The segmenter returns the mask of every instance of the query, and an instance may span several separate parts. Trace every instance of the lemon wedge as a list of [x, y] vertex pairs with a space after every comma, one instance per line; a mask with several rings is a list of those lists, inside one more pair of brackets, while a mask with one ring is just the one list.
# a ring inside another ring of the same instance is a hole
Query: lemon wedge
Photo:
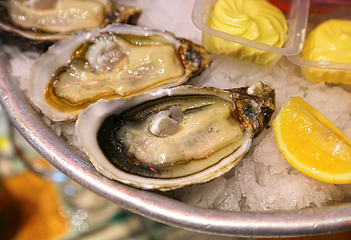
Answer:
[[324, 116], [316, 109], [300, 97], [291, 97], [284, 105], [273, 122], [273, 130], [278, 147], [280, 151], [287, 161], [295, 168], [303, 173], [320, 181], [337, 184], [347, 184], [351, 183], [351, 140], [347, 137]]

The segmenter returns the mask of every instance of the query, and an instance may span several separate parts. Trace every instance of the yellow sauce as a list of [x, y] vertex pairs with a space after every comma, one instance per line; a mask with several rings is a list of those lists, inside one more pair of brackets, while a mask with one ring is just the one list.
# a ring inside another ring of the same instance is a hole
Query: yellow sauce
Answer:
[[[285, 16], [279, 9], [265, 0], [217, 0], [211, 9], [211, 15], [206, 24], [216, 30], [228, 33], [245, 38], [277, 47], [282, 47], [286, 39], [286, 35], [287, 25]], [[213, 53], [224, 54], [244, 60], [248, 60], [262, 66], [270, 66], [274, 64], [279, 60], [280, 56], [276, 54], [249, 47], [204, 33], [203, 36], [203, 44], [206, 50]]]
[[[350, 47], [351, 37], [351, 20], [332, 19], [318, 25], [307, 37], [305, 42], [305, 46], [301, 54], [302, 59], [322, 62], [332, 62], [351, 63], [351, 51]], [[302, 67], [302, 72], [305, 78], [311, 81], [316, 82], [327, 81], [325, 82], [351, 84], [351, 72], [347, 71], [322, 69], [316, 68]]]

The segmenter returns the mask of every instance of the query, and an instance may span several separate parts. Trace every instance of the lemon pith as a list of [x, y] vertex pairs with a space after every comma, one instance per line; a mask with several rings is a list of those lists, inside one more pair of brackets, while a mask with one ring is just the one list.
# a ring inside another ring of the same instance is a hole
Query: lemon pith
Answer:
[[294, 167], [300, 171], [318, 180], [331, 183], [342, 184], [351, 183], [351, 141], [325, 117], [317, 110], [300, 97], [291, 97], [285, 104], [273, 122], [273, 129], [278, 148], [287, 161]]

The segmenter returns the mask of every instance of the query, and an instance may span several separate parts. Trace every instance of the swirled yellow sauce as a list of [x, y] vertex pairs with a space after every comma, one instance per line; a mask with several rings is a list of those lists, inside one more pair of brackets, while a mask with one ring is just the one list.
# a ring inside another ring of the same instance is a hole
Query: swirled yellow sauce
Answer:
[[[282, 47], [286, 39], [287, 24], [284, 14], [276, 7], [265, 0], [217, 0], [211, 8], [211, 15], [206, 24], [213, 29], [228, 33], [245, 38], [277, 47]], [[244, 60], [248, 60], [262, 66], [270, 66], [276, 63], [280, 57], [279, 55], [225, 40], [205, 33], [203, 35], [203, 45], [209, 52], [228, 55], [234, 57]]]
[[[350, 46], [351, 40], [351, 20], [331, 19], [320, 24], [307, 36], [304, 48], [301, 54], [302, 59], [322, 62], [332, 62], [351, 63], [351, 50]], [[305, 78], [314, 82], [319, 82], [323, 81], [333, 83], [340, 83], [351, 84], [351, 71], [346, 71], [305, 67], [302, 67], [302, 72]]]

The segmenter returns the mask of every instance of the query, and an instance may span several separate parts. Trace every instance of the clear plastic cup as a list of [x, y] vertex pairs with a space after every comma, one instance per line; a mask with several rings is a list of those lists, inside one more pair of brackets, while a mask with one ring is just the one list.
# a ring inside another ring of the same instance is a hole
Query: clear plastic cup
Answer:
[[[192, 19], [194, 23], [203, 33], [203, 39], [210, 35], [212, 35], [227, 40], [223, 42], [233, 42], [252, 48], [252, 54], [244, 56], [240, 56], [240, 52], [237, 57], [245, 61], [252, 62], [262, 66], [268, 67], [273, 65], [284, 55], [294, 55], [299, 53], [303, 49], [310, 1], [308, 0], [281, 0], [286, 7], [287, 12], [284, 12], [287, 22], [288, 28], [286, 33], [287, 37], [283, 46], [281, 47], [272, 46], [264, 43], [238, 36], [214, 29], [207, 25], [208, 20], [211, 15], [211, 8], [217, 0], [196, 0], [192, 14]], [[274, 57], [266, 61], [266, 59], [261, 59], [262, 51], [266, 52], [273, 53]]]
[[[340, 83], [351, 84], [351, 63], [342, 62], [322, 61], [317, 61], [309, 60], [302, 58], [301, 53], [296, 54], [288, 56], [289, 60], [301, 67], [301, 71], [304, 77], [308, 80], [314, 82], [321, 82], [323, 81], [331, 83]], [[311, 11], [309, 15], [307, 27], [306, 36], [314, 29], [320, 24], [328, 20], [333, 19], [340, 19], [351, 20], [351, 1], [347, 0], [316, 0], [311, 2]]]

